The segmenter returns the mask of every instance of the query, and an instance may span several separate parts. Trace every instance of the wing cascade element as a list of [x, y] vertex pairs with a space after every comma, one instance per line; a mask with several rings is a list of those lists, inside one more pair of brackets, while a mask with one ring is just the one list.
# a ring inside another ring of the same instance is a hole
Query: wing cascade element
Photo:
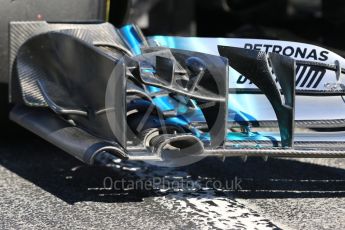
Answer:
[[[272, 105], [277, 117], [279, 127], [281, 136], [282, 147], [293, 147], [294, 122], [295, 104], [295, 62], [293, 59], [279, 55], [280, 54], [271, 53], [267, 56], [264, 52], [239, 48], [219, 46], [219, 52], [221, 56], [227, 57], [230, 61], [230, 65], [239, 72], [243, 74], [259, 88], [266, 96]], [[284, 98], [283, 102], [280, 91], [277, 86], [276, 81], [272, 73], [273, 70], [277, 80], [281, 87]], [[269, 67], [272, 66], [272, 71]]]

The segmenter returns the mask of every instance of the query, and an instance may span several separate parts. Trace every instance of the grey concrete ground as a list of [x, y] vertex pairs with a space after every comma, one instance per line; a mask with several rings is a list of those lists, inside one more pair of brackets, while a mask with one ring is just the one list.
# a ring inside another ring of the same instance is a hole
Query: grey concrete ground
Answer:
[[[323, 160], [325, 159], [301, 160], [271, 159], [266, 163], [261, 159], [249, 159], [246, 164], [237, 159], [227, 159], [224, 163], [217, 159], [206, 159], [189, 167], [174, 169], [160, 168], [140, 163], [128, 166], [124, 175], [107, 168], [85, 166], [65, 153], [33, 135], [13, 141], [0, 141], [0, 229], [44, 229], [48, 228], [59, 229], [151, 229], [155, 228], [180, 229], [272, 229], [282, 228], [287, 229], [345, 229], [345, 160], [339, 159]], [[144, 188], [104, 189], [104, 178], [111, 182], [118, 181], [124, 178], [127, 184], [131, 181], [149, 181], [153, 178], [161, 178], [152, 187]], [[236, 181], [240, 186], [239, 191], [234, 191], [225, 184]]]

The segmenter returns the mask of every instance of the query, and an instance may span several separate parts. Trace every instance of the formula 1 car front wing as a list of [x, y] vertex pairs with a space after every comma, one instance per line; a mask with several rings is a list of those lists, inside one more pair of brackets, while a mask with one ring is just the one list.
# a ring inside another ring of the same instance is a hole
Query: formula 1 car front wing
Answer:
[[10, 100], [15, 105], [9, 117], [14, 121], [88, 164], [105, 163], [116, 158], [134, 160], [171, 161], [185, 157], [194, 158], [209, 156], [230, 157], [237, 156], [245, 158], [249, 156], [274, 157], [345, 157], [345, 87], [342, 81], [344, 59], [328, 50], [319, 47], [298, 43], [273, 41], [237, 39], [186, 38], [157, 36], [145, 38], [139, 29], [131, 25], [116, 30], [111, 24], [59, 24], [43, 22], [12, 22], [11, 26], [10, 47]]

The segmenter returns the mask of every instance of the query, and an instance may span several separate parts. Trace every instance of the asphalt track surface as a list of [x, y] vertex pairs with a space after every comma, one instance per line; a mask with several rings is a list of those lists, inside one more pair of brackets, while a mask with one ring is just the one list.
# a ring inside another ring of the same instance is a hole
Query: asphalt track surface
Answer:
[[[8, 140], [2, 139], [0, 145], [0, 229], [155, 229], [279, 229], [345, 229], [345, 159], [317, 159], [307, 160], [285, 159], [270, 159], [265, 163], [261, 158], [251, 158], [245, 163], [236, 158], [223, 161], [211, 158], [184, 168], [161, 168], [143, 163], [112, 165], [108, 167], [91, 167], [82, 164], [62, 151], [33, 135]], [[152, 182], [149, 186], [141, 186], [143, 181]], [[125, 181], [115, 188], [111, 183]], [[139, 182], [134, 189], [132, 181]]]

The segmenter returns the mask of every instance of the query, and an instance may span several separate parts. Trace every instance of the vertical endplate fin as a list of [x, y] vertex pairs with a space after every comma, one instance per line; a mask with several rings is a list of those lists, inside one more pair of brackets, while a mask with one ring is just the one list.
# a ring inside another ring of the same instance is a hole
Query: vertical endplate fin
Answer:
[[276, 114], [281, 136], [281, 142], [283, 147], [293, 147], [294, 120], [295, 84], [295, 61], [287, 57], [276, 54], [271, 54], [269, 55], [273, 70], [281, 87], [286, 102], [282, 101], [280, 90], [279, 90], [269, 67], [269, 62], [266, 53], [259, 51], [240, 48], [222, 46], [218, 46], [218, 48], [220, 55], [229, 59], [230, 65], [232, 67], [242, 74], [255, 84], [266, 96], [270, 102]]
[[294, 140], [295, 108], [295, 93], [296, 85], [295, 87], [296, 77], [296, 62], [292, 59], [285, 56], [280, 55], [276, 53], [270, 53], [269, 56], [273, 70], [281, 87], [281, 90], [284, 96], [284, 104], [286, 108], [287, 112], [284, 116], [288, 116], [283, 120], [287, 121], [283, 124], [280, 124], [280, 128], [284, 131], [280, 133], [285, 136], [282, 139], [286, 140], [286, 146], [293, 147]]

